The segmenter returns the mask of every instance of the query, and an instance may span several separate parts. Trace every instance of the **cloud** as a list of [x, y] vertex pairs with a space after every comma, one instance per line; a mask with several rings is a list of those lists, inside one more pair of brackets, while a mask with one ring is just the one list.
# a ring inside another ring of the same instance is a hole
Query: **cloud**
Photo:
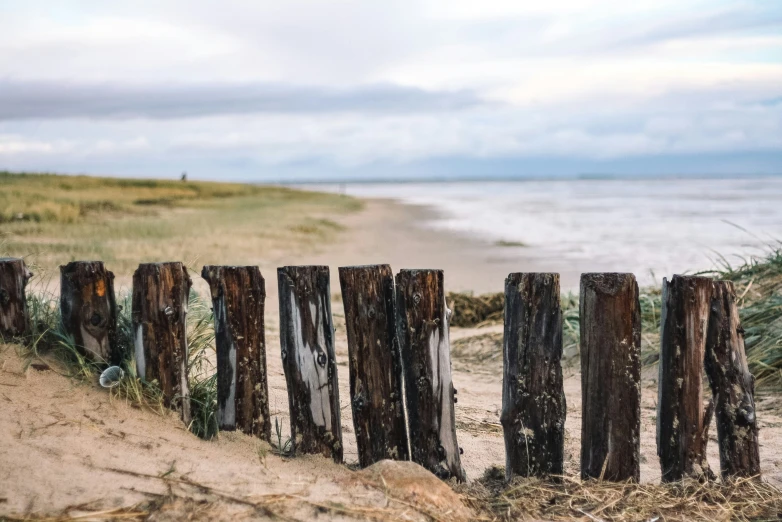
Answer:
[[618, 37], [610, 37], [600, 46], [603, 50], [616, 49], [624, 50], [632, 46], [650, 45], [665, 41], [682, 39], [692, 40], [708, 36], [733, 34], [742, 31], [767, 30], [773, 31], [782, 27], [782, 9], [776, 8], [744, 5], [740, 7], [734, 7], [680, 15], [674, 18], [655, 21], [641, 25], [626, 27]]
[[214, 84], [159, 86], [130, 86], [114, 84], [82, 84], [51, 82], [0, 82], [0, 120], [81, 118], [104, 119], [129, 119], [133, 118], [164, 119], [188, 118], [227, 114], [360, 112], [373, 113], [422, 113], [459, 110], [484, 104], [475, 93], [466, 90], [450, 92], [432, 92], [417, 88], [388, 85], [374, 85], [343, 89], [272, 84], [225, 85]]
[[[247, 174], [277, 168], [283, 171], [293, 164], [327, 165], [348, 170], [363, 168], [379, 163], [401, 165], [421, 164], [429, 158], [562, 157], [588, 165], [594, 162], [664, 155], [743, 153], [782, 150], [782, 105], [767, 107], [754, 103], [734, 103], [746, 96], [741, 92], [723, 91], [717, 94], [708, 89], [674, 92], [639, 103], [615, 103], [613, 111], [604, 110], [612, 101], [600, 99], [588, 103], [535, 107], [480, 104], [453, 111], [370, 112], [364, 111], [324, 112], [271, 112], [203, 115], [186, 118], [87, 119], [76, 118], [0, 121], [0, 167], [40, 160], [34, 149], [44, 143], [55, 143], [67, 136], [71, 143], [68, 149], [54, 147], [48, 157], [64, 166], [102, 159], [129, 170], [147, 161], [182, 165], [178, 168], [196, 171], [211, 162], [243, 164]], [[314, 166], [310, 177], [325, 175]], [[2, 135], [12, 136], [4, 148]]]
[[47, 168], [144, 175], [181, 170], [274, 178], [285, 173], [310, 177], [420, 169], [516, 168], [526, 160], [542, 171], [545, 160], [578, 173], [603, 164], [639, 171], [641, 163], [675, 167], [677, 157], [693, 172], [699, 156], [717, 172], [720, 157], [730, 158], [731, 169], [754, 165], [747, 157], [756, 153], [769, 170], [780, 157], [765, 155], [782, 147], [782, 104], [778, 102], [782, 83], [782, 9], [776, 3], [747, 0], [483, 0], [401, 0], [394, 2], [295, 0], [285, 1], [234, 0], [218, 7], [209, 0], [110, 2], [72, 0], [67, 8], [40, 10], [21, 0], [0, 1], [0, 167]]

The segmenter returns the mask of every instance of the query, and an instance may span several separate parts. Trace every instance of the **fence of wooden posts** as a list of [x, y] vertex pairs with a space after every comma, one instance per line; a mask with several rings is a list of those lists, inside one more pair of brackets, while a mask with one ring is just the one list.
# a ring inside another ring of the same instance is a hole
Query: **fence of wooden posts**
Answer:
[[[447, 308], [442, 270], [401, 270], [395, 278], [388, 264], [339, 268], [347, 331], [351, 404], [360, 466], [365, 467], [381, 459], [414, 460], [440, 477], [465, 480], [455, 426], [456, 391], [452, 382]], [[657, 447], [663, 481], [714, 478], [705, 454], [711, 417], [716, 414], [721, 474], [726, 477], [760, 475], [753, 377], [748, 370], [733, 283], [677, 275], [663, 283], [657, 426]], [[613, 481], [639, 481], [641, 408], [640, 313], [638, 285], [633, 274], [591, 273], [580, 277], [580, 352], [582, 391], [581, 477]], [[513, 273], [505, 280], [504, 361], [501, 421], [506, 445], [506, 476], [556, 476], [563, 474], [566, 406], [562, 373], [562, 324], [558, 273]], [[286, 266], [278, 269], [281, 356], [289, 395], [292, 452], [322, 454], [341, 463], [343, 455], [338, 379], [334, 348], [329, 268], [325, 266]], [[264, 324], [265, 282], [258, 267], [204, 266], [202, 276], [209, 283], [214, 309], [219, 427], [224, 430], [237, 430], [271, 441]], [[135, 360], [139, 376], [146, 381], [157, 380], [166, 404], [190, 422], [187, 364], [186, 314], [191, 280], [182, 262], [140, 264], [133, 276], [132, 309]], [[120, 364], [116, 334], [117, 314], [112, 275], [100, 262], [73, 262], [61, 267], [61, 324], [85, 355], [110, 364]], [[24, 338], [30, 327], [24, 289], [31, 275], [22, 259], [0, 258], [0, 337], [6, 340]], [[704, 370], [713, 392], [705, 398]]]

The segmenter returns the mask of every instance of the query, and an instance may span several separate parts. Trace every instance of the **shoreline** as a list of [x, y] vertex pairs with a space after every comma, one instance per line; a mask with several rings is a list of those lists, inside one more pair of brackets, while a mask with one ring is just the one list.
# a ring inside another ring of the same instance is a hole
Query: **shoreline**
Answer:
[[[444, 270], [447, 291], [472, 292], [476, 294], [503, 292], [505, 278], [511, 272], [560, 272], [562, 292], [577, 291], [581, 272], [574, 266], [552, 263], [548, 266], [522, 253], [527, 247], [499, 246], [492, 241], [480, 240], [472, 234], [430, 227], [426, 223], [442, 216], [440, 212], [432, 206], [412, 204], [389, 198], [359, 198], [364, 204], [364, 209], [342, 217], [337, 221], [346, 228], [333, 243], [311, 256], [312, 264], [327, 264], [332, 267], [371, 264], [390, 264], [395, 273], [404, 268], [431, 268]], [[296, 260], [284, 255], [280, 261], [284, 264], [297, 264]], [[332, 272], [332, 286], [339, 281]]]

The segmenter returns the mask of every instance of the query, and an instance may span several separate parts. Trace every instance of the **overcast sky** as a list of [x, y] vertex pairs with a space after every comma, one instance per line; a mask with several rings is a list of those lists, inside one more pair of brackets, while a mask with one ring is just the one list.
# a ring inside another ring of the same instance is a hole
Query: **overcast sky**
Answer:
[[724, 174], [782, 173], [782, 0], [388, 0], [76, 1], [0, 0], [0, 169], [168, 177], [187, 171], [191, 177], [237, 179], [531, 175], [599, 173]]

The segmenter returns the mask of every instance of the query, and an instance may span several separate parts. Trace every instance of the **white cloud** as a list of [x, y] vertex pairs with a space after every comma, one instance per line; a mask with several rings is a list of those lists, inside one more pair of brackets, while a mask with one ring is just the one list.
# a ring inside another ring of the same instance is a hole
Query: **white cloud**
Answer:
[[574, 158], [629, 158], [650, 155], [767, 151], [782, 148], [782, 107], [764, 102], [779, 97], [782, 83], [782, 5], [748, 0], [549, 0], [545, 2], [511, 0], [437, 0], [388, 2], [299, 0], [279, 1], [236, 0], [218, 4], [205, 0], [110, 2], [83, 0], [41, 11], [28, 2], [6, 0], [0, 7], [0, 168], [13, 164], [35, 169], [41, 157], [59, 161], [66, 170], [86, 159], [143, 170], [176, 163], [248, 161], [250, 167], [322, 160], [347, 168], [379, 161], [402, 163], [444, 157], [552, 156]]

